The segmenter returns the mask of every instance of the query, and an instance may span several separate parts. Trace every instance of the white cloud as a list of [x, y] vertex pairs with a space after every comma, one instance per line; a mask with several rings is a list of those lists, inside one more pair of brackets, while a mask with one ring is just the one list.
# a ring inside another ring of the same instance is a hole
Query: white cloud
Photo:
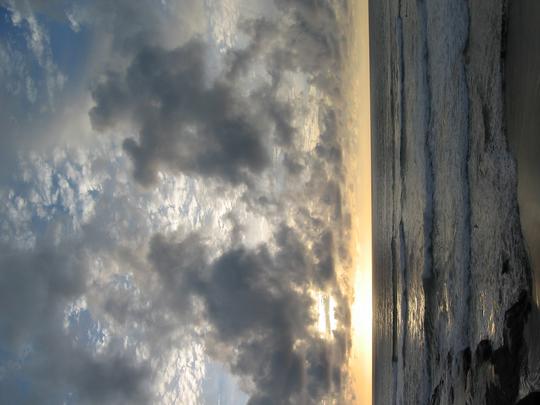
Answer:
[[[59, 69], [53, 59], [49, 37], [43, 26], [37, 20], [31, 9], [27, 4], [21, 8], [21, 4], [12, 2], [9, 7], [11, 14], [11, 21], [14, 26], [24, 30], [27, 45], [31, 51], [36, 62], [45, 71], [45, 84], [47, 92], [48, 102], [48, 107], [54, 110], [55, 94], [62, 90], [67, 78]], [[28, 91], [29, 99], [32, 103], [36, 101], [36, 88], [31, 85], [32, 89]]]

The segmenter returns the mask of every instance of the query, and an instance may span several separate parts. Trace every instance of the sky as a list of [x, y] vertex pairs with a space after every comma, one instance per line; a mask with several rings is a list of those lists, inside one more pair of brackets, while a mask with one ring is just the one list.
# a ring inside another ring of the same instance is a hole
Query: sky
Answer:
[[355, 71], [347, 60], [351, 23], [350, 4], [345, 0], [98, 0], [0, 1], [0, 403], [35, 404], [335, 404], [352, 402], [350, 362], [353, 334], [354, 269], [365, 247], [366, 239], [352, 237], [356, 226], [368, 229], [366, 221], [354, 219], [359, 200], [369, 195], [365, 182], [353, 193], [350, 179], [366, 168], [350, 151], [350, 127], [366, 114], [350, 106], [351, 94], [344, 91]]

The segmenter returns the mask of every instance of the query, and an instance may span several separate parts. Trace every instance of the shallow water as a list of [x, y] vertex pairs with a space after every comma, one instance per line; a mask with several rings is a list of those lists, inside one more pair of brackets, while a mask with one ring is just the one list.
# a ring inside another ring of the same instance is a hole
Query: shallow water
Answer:
[[[376, 404], [465, 403], [512, 403], [535, 387], [522, 385], [525, 374], [520, 349], [528, 305], [529, 273], [516, 202], [516, 174], [507, 143], [503, 120], [503, 84], [501, 72], [506, 18], [503, 0], [470, 0], [466, 2], [417, 2], [413, 0], [370, 2], [372, 113], [373, 225], [374, 353], [374, 399]], [[536, 339], [530, 327], [525, 338], [530, 342]]]

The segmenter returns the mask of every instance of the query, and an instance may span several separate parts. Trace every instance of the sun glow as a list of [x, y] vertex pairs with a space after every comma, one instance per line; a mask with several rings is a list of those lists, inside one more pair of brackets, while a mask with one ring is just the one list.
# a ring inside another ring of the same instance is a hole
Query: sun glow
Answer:
[[363, 405], [366, 404], [371, 404], [371, 383], [372, 377], [371, 372], [372, 366], [371, 362], [372, 356], [372, 294], [371, 271], [371, 255], [359, 253], [359, 257], [364, 259], [359, 261], [358, 266], [355, 272], [355, 279], [354, 288], [355, 298], [351, 309], [352, 321], [353, 347], [350, 367], [355, 380], [355, 389], [356, 403]]
[[319, 292], [317, 299], [317, 307], [318, 317], [317, 328], [320, 334], [328, 339], [332, 337], [333, 333], [337, 328], [337, 320], [335, 314], [336, 303], [334, 298], [328, 295], [323, 292]]
[[372, 403], [372, 238], [371, 181], [371, 137], [370, 114], [369, 40], [368, 0], [358, 0], [352, 5], [348, 21], [350, 29], [344, 78], [345, 88], [343, 89], [346, 102], [345, 142], [347, 146], [344, 151], [345, 164], [347, 172], [346, 182], [347, 188], [346, 199], [351, 218], [351, 233], [349, 243], [349, 250], [351, 254], [350, 278], [353, 290], [354, 299], [351, 306], [352, 344], [349, 366], [353, 404], [368, 405]]

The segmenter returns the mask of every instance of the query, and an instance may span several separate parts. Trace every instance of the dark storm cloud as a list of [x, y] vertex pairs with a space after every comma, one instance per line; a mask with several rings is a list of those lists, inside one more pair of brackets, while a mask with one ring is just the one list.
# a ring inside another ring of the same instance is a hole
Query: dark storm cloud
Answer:
[[0, 350], [0, 361], [3, 365], [4, 376], [0, 380], [0, 403], [41, 404], [46, 397], [48, 403], [64, 401], [69, 391], [78, 403], [145, 403], [147, 399], [145, 384], [149, 376], [146, 367], [132, 363], [128, 357], [108, 352], [96, 355], [82, 347], [74, 345], [69, 333], [63, 328], [66, 305], [79, 297], [86, 290], [87, 258], [84, 250], [76, 246], [57, 246], [43, 245], [32, 251], [19, 251], [3, 244], [0, 248]]
[[248, 175], [260, 173], [270, 162], [263, 135], [270, 129], [265, 127], [264, 117], [256, 117], [257, 111], [230, 84], [218, 82], [210, 86], [205, 81], [205, 45], [197, 39], [170, 52], [159, 48], [146, 48], [141, 50], [131, 64], [124, 78], [112, 74], [92, 92], [97, 105], [90, 112], [94, 128], [103, 129], [125, 119], [135, 124], [139, 132], [139, 140], [127, 139], [123, 146], [135, 162], [135, 178], [145, 185], [154, 182], [157, 169], [163, 165], [170, 169], [192, 174], [199, 174], [223, 179], [233, 183], [245, 181]]
[[[180, 47], [172, 50], [142, 45], [127, 70], [108, 74], [106, 79], [94, 88], [93, 97], [96, 104], [90, 113], [94, 129], [104, 130], [120, 123], [131, 123], [139, 133], [138, 139], [127, 139], [124, 145], [135, 164], [134, 177], [143, 184], [150, 184], [155, 181], [157, 171], [163, 168], [188, 174], [218, 178], [234, 184], [249, 183], [253, 175], [258, 175], [270, 164], [269, 157], [273, 145], [289, 146], [295, 134], [293, 122], [293, 102], [286, 103], [278, 97], [278, 90], [285, 72], [300, 72], [330, 98], [338, 97], [338, 75], [341, 61], [336, 16], [331, 7], [322, 2], [282, 1], [277, 4], [282, 11], [281, 20], [274, 21], [262, 19], [244, 21], [240, 26], [250, 40], [245, 48], [230, 50], [225, 59], [226, 67], [221, 75], [211, 84], [205, 73], [208, 67], [205, 59], [208, 51], [206, 44], [199, 40], [192, 40]], [[239, 90], [245, 83], [245, 76], [260, 61], [271, 78], [271, 83], [252, 90], [248, 95], [245, 89]], [[288, 166], [294, 174], [300, 168], [294, 165], [295, 155], [289, 150]], [[328, 106], [321, 105], [322, 115]]]
[[[256, 389], [251, 394], [250, 404], [275, 404], [318, 403], [325, 394], [338, 391], [346, 349], [313, 335], [314, 315], [310, 312], [313, 304], [309, 291], [310, 287], [324, 285], [329, 277], [326, 257], [319, 265], [292, 229], [282, 228], [276, 237], [277, 251], [272, 254], [265, 244], [255, 249], [239, 247], [227, 251], [214, 260], [210, 260], [204, 244], [197, 235], [192, 235], [177, 244], [158, 235], [151, 242], [150, 261], [160, 276], [166, 298], [176, 314], [193, 313], [196, 302], [202, 302], [204, 309], [204, 317], [211, 326], [211, 334], [205, 337], [212, 356], [229, 363], [233, 372], [252, 381]], [[338, 340], [344, 338], [341, 331], [336, 333]], [[319, 250], [318, 255], [327, 256]]]

